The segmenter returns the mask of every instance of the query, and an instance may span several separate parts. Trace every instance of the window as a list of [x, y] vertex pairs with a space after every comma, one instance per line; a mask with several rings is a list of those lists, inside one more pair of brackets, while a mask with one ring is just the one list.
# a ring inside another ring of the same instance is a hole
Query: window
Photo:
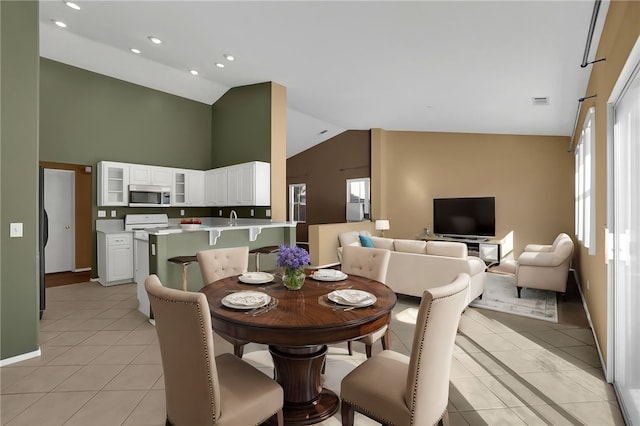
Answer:
[[289, 185], [289, 220], [297, 222], [306, 222], [306, 184], [293, 184]]
[[370, 178], [358, 178], [356, 179], [347, 179], [347, 195], [346, 199], [347, 205], [347, 221], [353, 221], [370, 220]]
[[577, 237], [589, 251], [589, 255], [595, 255], [595, 159], [594, 150], [595, 152], [595, 108], [591, 107], [588, 111], [578, 144], [575, 150], [575, 232]]

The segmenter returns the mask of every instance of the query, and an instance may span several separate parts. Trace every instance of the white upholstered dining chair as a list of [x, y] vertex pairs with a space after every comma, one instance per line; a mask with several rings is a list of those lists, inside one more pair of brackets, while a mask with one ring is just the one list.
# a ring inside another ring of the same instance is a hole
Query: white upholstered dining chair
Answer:
[[283, 425], [284, 420], [282, 411], [284, 394], [282, 387], [268, 376], [241, 359], [228, 353], [214, 357], [214, 347], [209, 306], [205, 294], [165, 288], [156, 275], [150, 275], [144, 283], [154, 314], [163, 367], [166, 403], [166, 424], [175, 426], [210, 425], [255, 425], [274, 418], [279, 426]]
[[[242, 274], [248, 272], [249, 246], [205, 250], [196, 253], [196, 257], [199, 265], [204, 285], [208, 285], [218, 280], [232, 276]], [[239, 357], [243, 356], [244, 345], [249, 342], [239, 340], [225, 335], [221, 334], [219, 335], [229, 342], [234, 345], [234, 354]]]
[[353, 426], [355, 410], [383, 424], [394, 425], [423, 425], [442, 424], [448, 402], [450, 370], [456, 333], [461, 314], [466, 302], [470, 277], [465, 273], [460, 273], [452, 283], [427, 290], [423, 294], [416, 323], [410, 357], [388, 350], [383, 351], [362, 363], [348, 374], [342, 381], [340, 389], [342, 425]]
[[[370, 248], [355, 246], [345, 246], [342, 250], [342, 254], [341, 269], [343, 273], [361, 276], [383, 283], [385, 283], [390, 255], [390, 251], [385, 249]], [[372, 346], [377, 340], [381, 340], [383, 349], [390, 349], [390, 336], [388, 324], [368, 335], [356, 340], [365, 344], [366, 357], [370, 359], [372, 352]], [[349, 355], [352, 355], [352, 341], [348, 341], [348, 348]]]

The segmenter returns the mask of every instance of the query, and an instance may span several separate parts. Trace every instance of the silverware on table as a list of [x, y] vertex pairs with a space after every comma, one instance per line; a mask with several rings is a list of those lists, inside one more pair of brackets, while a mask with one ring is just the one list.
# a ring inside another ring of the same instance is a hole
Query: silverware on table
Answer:
[[262, 307], [251, 310], [246, 313], [249, 314], [253, 316], [256, 316], [270, 311], [276, 308], [279, 302], [279, 300], [273, 297], [272, 297], [271, 301], [266, 305]]

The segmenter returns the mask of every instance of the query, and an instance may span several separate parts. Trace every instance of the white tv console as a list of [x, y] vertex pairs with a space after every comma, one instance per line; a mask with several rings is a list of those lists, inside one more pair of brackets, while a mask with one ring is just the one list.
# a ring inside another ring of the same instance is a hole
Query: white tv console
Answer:
[[486, 264], [498, 264], [508, 255], [513, 251], [513, 232], [509, 232], [506, 236], [500, 239], [483, 237], [473, 237], [469, 238], [444, 236], [437, 235], [432, 237], [424, 237], [423, 240], [430, 241], [446, 241], [461, 242], [467, 244], [469, 255], [480, 257]]

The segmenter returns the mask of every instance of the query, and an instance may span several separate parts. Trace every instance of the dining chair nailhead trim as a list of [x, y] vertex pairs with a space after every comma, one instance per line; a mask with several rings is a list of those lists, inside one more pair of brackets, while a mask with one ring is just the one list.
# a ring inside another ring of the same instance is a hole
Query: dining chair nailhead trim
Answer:
[[[416, 363], [416, 380], [415, 380], [412, 398], [412, 403], [410, 408], [411, 418], [410, 424], [413, 425], [415, 420], [415, 408], [417, 404], [416, 398], [417, 392], [418, 383], [418, 379], [420, 375], [420, 367], [423, 361], [422, 356], [424, 345], [424, 339], [427, 327], [422, 327], [422, 334], [420, 338], [420, 349], [418, 352], [418, 357]], [[468, 286], [462, 290], [452, 294], [436, 299], [432, 299], [429, 307], [425, 321], [425, 325], [429, 323], [429, 319], [431, 315], [433, 303], [436, 300], [442, 300], [447, 298], [452, 297], [460, 293], [465, 290], [468, 290]]]

